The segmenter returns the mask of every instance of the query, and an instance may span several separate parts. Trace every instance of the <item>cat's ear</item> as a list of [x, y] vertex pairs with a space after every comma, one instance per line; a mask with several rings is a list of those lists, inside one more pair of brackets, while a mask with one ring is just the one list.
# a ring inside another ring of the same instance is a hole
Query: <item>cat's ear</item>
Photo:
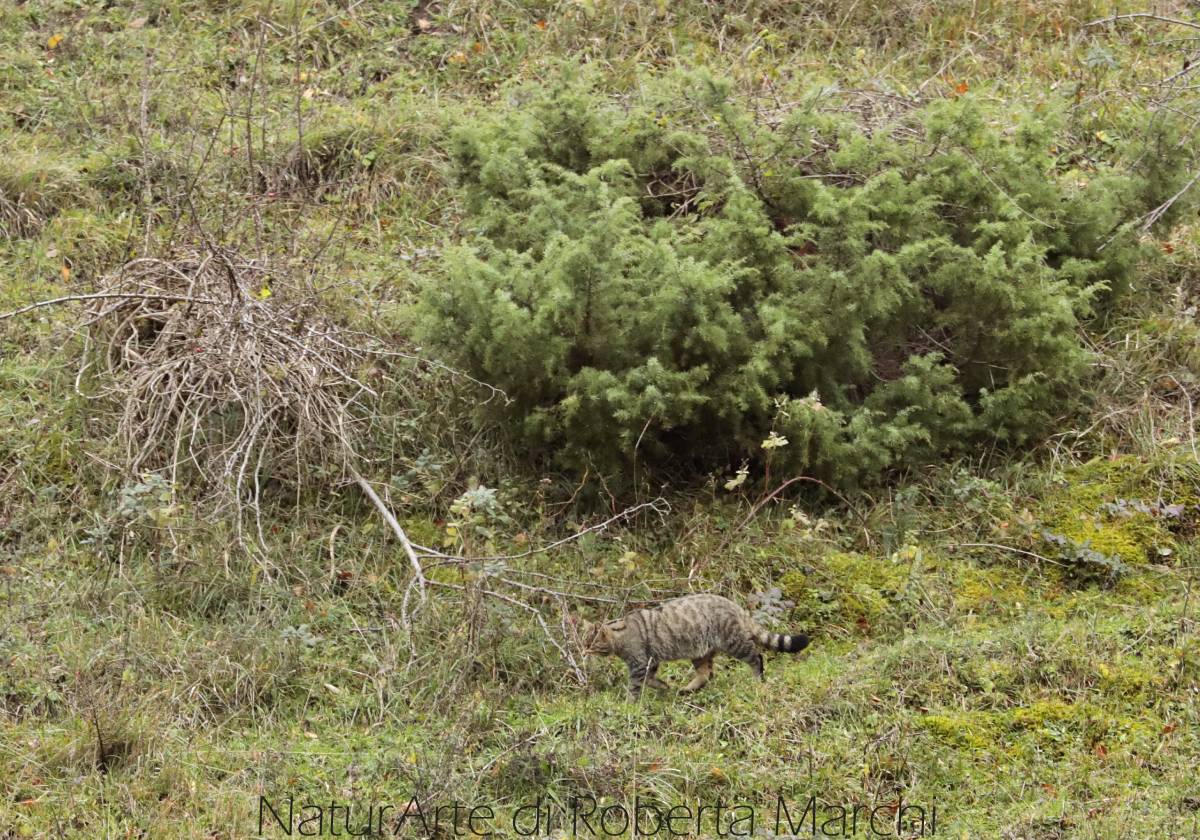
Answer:
[[585, 619], [579, 619], [572, 629], [579, 643], [587, 653], [601, 634], [601, 626]]

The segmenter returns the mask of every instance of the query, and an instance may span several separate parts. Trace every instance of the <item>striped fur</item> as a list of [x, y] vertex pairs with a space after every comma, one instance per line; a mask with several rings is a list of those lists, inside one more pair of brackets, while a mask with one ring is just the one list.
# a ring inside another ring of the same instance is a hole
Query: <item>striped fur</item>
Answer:
[[713, 594], [696, 594], [671, 600], [651, 609], [637, 610], [617, 620], [596, 624], [586, 623], [583, 628], [584, 647], [588, 653], [617, 656], [625, 662], [630, 671], [630, 692], [636, 697], [645, 685], [661, 689], [670, 688], [656, 676], [658, 666], [665, 661], [689, 659], [697, 672], [683, 691], [696, 691], [711, 678], [714, 654], [721, 652], [746, 662], [761, 680], [763, 676], [763, 660], [758, 648], [786, 652], [798, 652], [808, 645], [808, 636], [769, 633], [758, 625], [744, 609], [728, 599]]

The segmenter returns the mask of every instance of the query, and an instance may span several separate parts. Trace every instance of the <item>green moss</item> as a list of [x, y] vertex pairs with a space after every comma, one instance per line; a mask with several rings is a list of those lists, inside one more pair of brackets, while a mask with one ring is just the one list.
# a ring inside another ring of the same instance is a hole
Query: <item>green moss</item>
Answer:
[[423, 517], [411, 517], [404, 520], [403, 527], [406, 533], [414, 542], [427, 546], [437, 545], [442, 536], [437, 526], [431, 519]]
[[1179, 503], [1173, 498], [1164, 498], [1162, 485], [1154, 478], [1155, 465], [1133, 456], [1121, 456], [1116, 458], [1096, 459], [1067, 470], [1060, 487], [1046, 498], [1043, 508], [1045, 530], [1128, 563], [1137, 563], [1155, 557], [1159, 548], [1175, 550], [1176, 541], [1169, 529], [1169, 520], [1138, 509], [1135, 504], [1113, 509], [1124, 501], [1138, 503]]
[[880, 591], [894, 591], [902, 588], [908, 574], [908, 564], [852, 552], [836, 552], [827, 556], [825, 564], [829, 572], [841, 580]]
[[1112, 664], [1102, 663], [1097, 666], [1100, 688], [1105, 694], [1124, 698], [1141, 695], [1153, 695], [1166, 687], [1167, 681], [1166, 675], [1154, 664], [1141, 661], [1131, 661]]
[[1151, 604], [1158, 602], [1168, 593], [1169, 589], [1162, 577], [1145, 574], [1130, 574], [1121, 579], [1114, 588], [1115, 592], [1127, 601], [1132, 603]]
[[958, 746], [976, 750], [992, 750], [998, 746], [1000, 733], [999, 716], [994, 712], [971, 711], [969, 712], [948, 712], [920, 716], [917, 720], [918, 724], [944, 742]]
[[1035, 702], [1029, 705], [1013, 709], [1008, 715], [1008, 722], [1011, 729], [1036, 729], [1043, 728], [1049, 724], [1059, 724], [1071, 722], [1086, 712], [1086, 708], [1078, 704], [1070, 704], [1054, 698]]
[[1021, 681], [1018, 669], [1012, 662], [1004, 659], [968, 657], [954, 667], [958, 690], [965, 686], [972, 691], [980, 692], [988, 695], [1011, 694], [1017, 691]]
[[[1014, 732], [1026, 731], [1036, 735], [1041, 745], [1053, 742], [1060, 743], [1076, 739], [1083, 748], [1091, 748], [1094, 744], [1110, 742], [1135, 744], [1150, 738], [1159, 727], [1144, 715], [1134, 716], [1115, 713], [1088, 702], [1070, 703], [1057, 699], [1045, 699], [1011, 711], [1009, 729]], [[1138, 679], [1122, 669], [1109, 668], [1110, 679], [1121, 673], [1121, 679]]]
[[780, 579], [779, 584], [784, 596], [795, 603], [799, 603], [807, 598], [809, 594], [809, 586], [808, 577], [803, 571], [792, 571], [787, 573]]
[[1014, 569], [999, 566], [986, 569], [964, 564], [956, 569], [954, 584], [954, 604], [959, 611], [985, 614], [992, 613], [1009, 614], [1019, 610], [1030, 603], [1031, 593], [1023, 581], [1021, 573]]
[[942, 741], [961, 748], [1002, 754], [1005, 761], [1033, 760], [1036, 756], [1047, 752], [1090, 751], [1098, 744], [1104, 744], [1106, 751], [1125, 745], [1133, 748], [1149, 739], [1157, 729], [1154, 722], [1128, 715], [1115, 714], [1090, 703], [1072, 703], [1056, 698], [1047, 698], [1002, 711], [942, 711], [917, 717], [917, 724]]
[[796, 614], [801, 620], [817, 623], [832, 623], [861, 632], [870, 632], [879, 622], [894, 624], [903, 620], [901, 612], [897, 610], [897, 603], [908, 578], [910, 564], [857, 553], [834, 552], [815, 562], [811, 576], [795, 571], [784, 577], [781, 588], [797, 605]]

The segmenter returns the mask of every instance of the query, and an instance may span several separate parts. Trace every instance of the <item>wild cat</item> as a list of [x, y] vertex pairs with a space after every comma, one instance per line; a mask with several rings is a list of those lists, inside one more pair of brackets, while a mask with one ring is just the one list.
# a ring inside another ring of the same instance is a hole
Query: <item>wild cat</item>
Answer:
[[636, 697], [645, 684], [661, 690], [670, 687], [656, 676], [657, 669], [663, 661], [691, 659], [696, 673], [682, 691], [693, 692], [705, 685], [712, 675], [714, 654], [722, 652], [748, 663], [759, 679], [763, 679], [763, 658], [757, 647], [792, 653], [800, 651], [809, 644], [808, 636], [802, 634], [790, 635], [769, 633], [758, 625], [746, 610], [727, 598], [711, 594], [694, 594], [667, 601], [653, 608], [636, 610], [619, 619], [602, 623], [585, 622], [582, 627], [582, 639], [586, 653], [618, 656], [628, 665], [630, 676], [630, 694]]

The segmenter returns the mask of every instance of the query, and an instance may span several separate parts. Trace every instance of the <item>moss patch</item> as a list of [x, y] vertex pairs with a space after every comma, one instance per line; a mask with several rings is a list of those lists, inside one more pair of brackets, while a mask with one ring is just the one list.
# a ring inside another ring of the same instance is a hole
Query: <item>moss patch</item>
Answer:
[[1164, 513], [1166, 506], [1179, 504], [1175, 486], [1154, 480], [1155, 465], [1132, 456], [1121, 456], [1116, 458], [1096, 459], [1068, 470], [1059, 486], [1047, 496], [1043, 506], [1043, 520], [1047, 532], [1061, 536], [1127, 563], [1137, 563], [1167, 555], [1159, 553], [1176, 551], [1177, 543], [1172, 527], [1180, 517], [1172, 517]]
[[921, 716], [916, 720], [919, 725], [945, 743], [976, 750], [990, 750], [996, 747], [999, 742], [1000, 728], [999, 715], [992, 712], [970, 711], [972, 712], [946, 712]]
[[953, 595], [955, 608], [960, 611], [982, 614], [1011, 614], [1019, 611], [1030, 602], [1031, 593], [1023, 581], [1023, 573], [1014, 569], [1000, 566], [984, 568], [963, 564], [956, 569]]
[[910, 563], [900, 559], [883, 558], [850, 552], [834, 552], [815, 562], [812, 573], [792, 572], [782, 577], [781, 586], [786, 596], [797, 604], [796, 615], [799, 619], [814, 624], [836, 624], [859, 633], [868, 633], [879, 623], [894, 625], [903, 621], [904, 615], [898, 608], [909, 575]]

